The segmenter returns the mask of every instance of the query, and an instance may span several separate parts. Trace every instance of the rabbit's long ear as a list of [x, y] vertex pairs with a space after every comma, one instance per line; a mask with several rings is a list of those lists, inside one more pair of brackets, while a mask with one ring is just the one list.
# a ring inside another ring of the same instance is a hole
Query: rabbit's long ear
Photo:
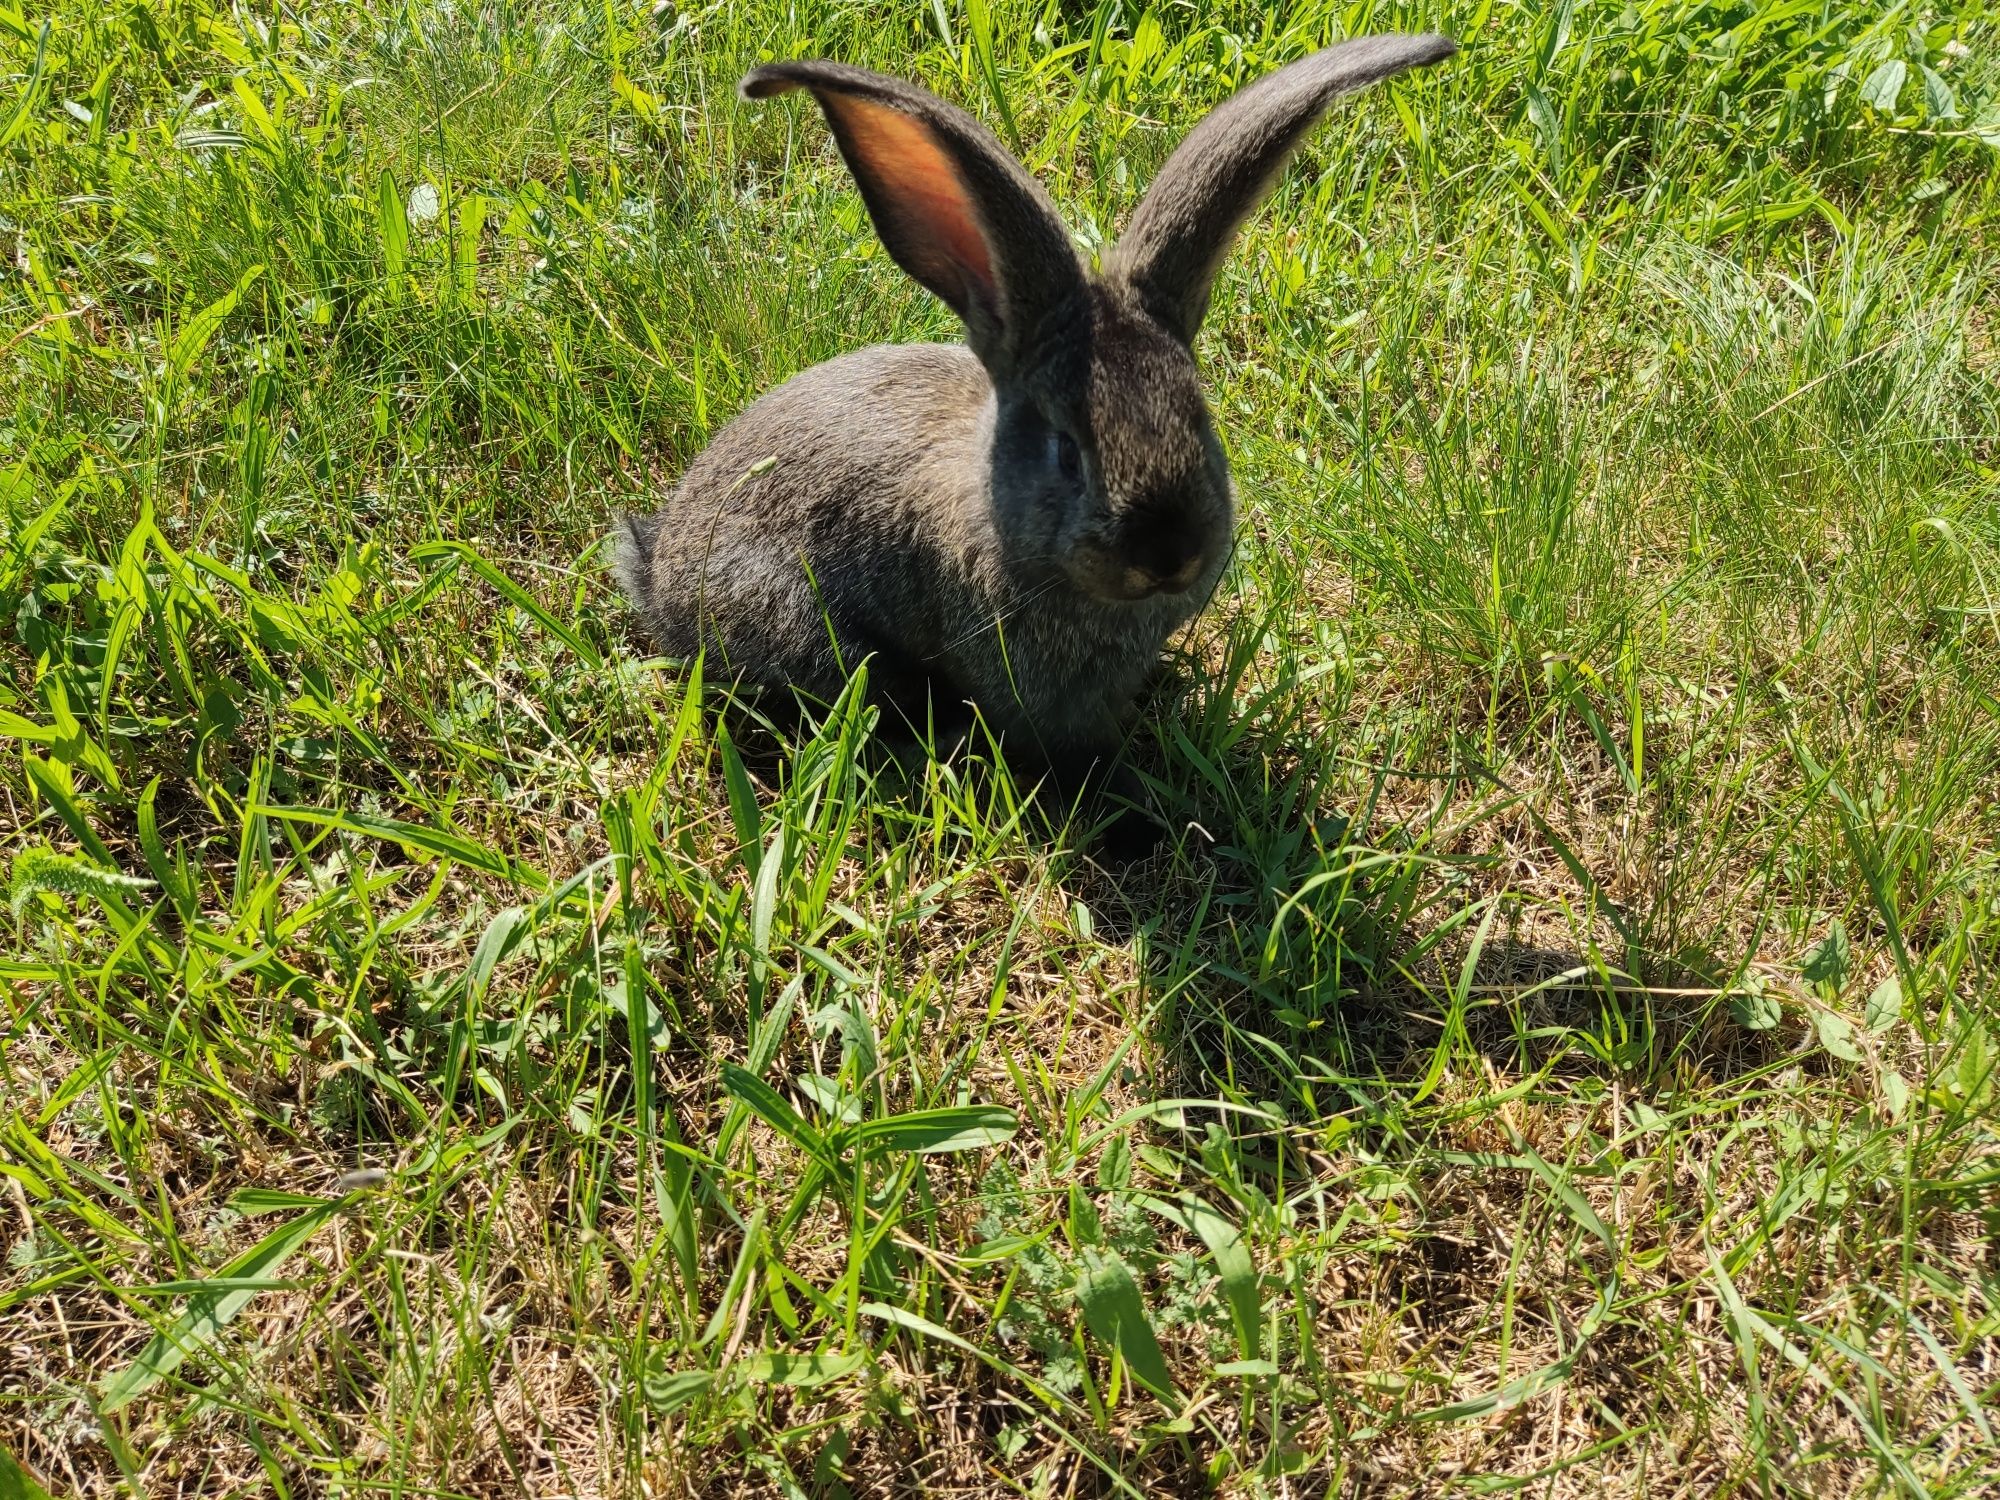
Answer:
[[1414, 66], [1428, 65], [1454, 54], [1457, 44], [1442, 35], [1384, 35], [1357, 39], [1321, 50], [1260, 79], [1222, 103], [1190, 132], [1159, 172], [1110, 258], [1106, 271], [1133, 286], [1150, 313], [1186, 342], [1192, 342], [1207, 310], [1212, 284], [1240, 226], [1271, 191], [1289, 158], [1334, 98]]
[[816, 97], [885, 246], [900, 266], [954, 309], [967, 325], [969, 345], [997, 376], [1010, 372], [1048, 335], [1059, 330], [1059, 315], [1084, 288], [1082, 267], [1063, 223], [1041, 187], [975, 118], [910, 84], [858, 68], [819, 60], [763, 65], [745, 76], [740, 87], [746, 98], [762, 98], [804, 87]]

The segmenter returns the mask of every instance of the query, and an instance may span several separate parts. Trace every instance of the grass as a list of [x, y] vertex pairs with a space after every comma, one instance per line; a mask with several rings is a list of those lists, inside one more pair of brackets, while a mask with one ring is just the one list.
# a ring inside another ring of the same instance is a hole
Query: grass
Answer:
[[[2000, 29], [1978, 1], [1205, 6], [448, 4], [52, 4], [0, 20], [0, 592], [0, 832], [12, 901], [1, 968], [0, 1441], [58, 1495], [1982, 1495], [1998, 1487], [2000, 1105]], [[1201, 350], [1246, 500], [1235, 566], [1132, 745], [1179, 831], [1156, 859], [1113, 871], [1035, 813], [1002, 767], [889, 765], [854, 694], [781, 745], [738, 733], [694, 667], [649, 660], [601, 569], [608, 516], [644, 504], [758, 390], [858, 342], [955, 334], [884, 258], [811, 110], [738, 103], [732, 82], [761, 56], [826, 54], [915, 76], [1013, 135], [1090, 247], [1106, 244], [1180, 131], [1239, 82], [1347, 33], [1432, 26], [1459, 36], [1460, 58], [1336, 110], [1229, 263]]]

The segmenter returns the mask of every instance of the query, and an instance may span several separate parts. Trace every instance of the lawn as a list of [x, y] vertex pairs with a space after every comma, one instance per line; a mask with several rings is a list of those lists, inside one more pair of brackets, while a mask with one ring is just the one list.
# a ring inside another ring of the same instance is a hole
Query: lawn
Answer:
[[[395, 5], [54, 0], [0, 13], [0, 757], [0, 1444], [56, 1495], [1981, 1496], [2000, 1483], [2000, 19], [1980, 0], [1565, 0], [1543, 5], [847, 3], [406, 0]], [[826, 55], [911, 77], [975, 112], [1032, 165], [1091, 254], [1107, 248], [1178, 135], [1239, 84], [1347, 34], [1434, 28], [1461, 40], [1457, 58], [1337, 105], [1236, 247], [1197, 349], [1241, 489], [1236, 553], [1210, 610], [1182, 636], [1128, 746], [1173, 832], [1140, 864], [1099, 859], [1090, 824], [988, 756], [889, 758], [859, 690], [783, 732], [731, 707], [710, 670], [654, 657], [606, 575], [604, 541], [760, 390], [859, 343], [958, 337], [954, 318], [888, 261], [810, 100], [740, 101], [735, 80], [762, 59]]]

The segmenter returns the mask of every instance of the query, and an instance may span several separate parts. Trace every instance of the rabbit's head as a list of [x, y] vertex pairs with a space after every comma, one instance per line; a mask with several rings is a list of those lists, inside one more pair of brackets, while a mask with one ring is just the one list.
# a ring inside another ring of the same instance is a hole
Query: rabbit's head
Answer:
[[1085, 593], [1107, 601], [1131, 601], [1211, 587], [1228, 549], [1232, 520], [1228, 467], [1204, 400], [1191, 347], [1207, 309], [1212, 282], [1241, 224], [1266, 196], [1293, 151], [1333, 98], [1405, 69], [1449, 57], [1456, 45], [1440, 36], [1377, 36], [1326, 48], [1265, 77], [1230, 98], [1197, 125], [1164, 165], [1099, 273], [1084, 266], [1043, 188], [973, 117], [908, 83], [845, 65], [808, 60], [760, 66], [742, 81], [744, 95], [758, 99], [804, 86], [817, 98], [885, 246], [900, 266], [954, 309], [992, 380], [991, 485], [997, 530], [1015, 566], [1059, 572]]

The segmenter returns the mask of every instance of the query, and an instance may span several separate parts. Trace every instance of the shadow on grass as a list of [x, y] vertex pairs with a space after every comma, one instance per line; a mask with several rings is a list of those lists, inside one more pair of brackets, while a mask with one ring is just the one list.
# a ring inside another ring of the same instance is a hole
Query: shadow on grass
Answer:
[[1229, 761], [1214, 762], [1239, 795], [1196, 798], [1179, 809], [1173, 845], [1163, 856], [1121, 869], [1086, 863], [1072, 874], [1072, 893], [1090, 909], [1099, 939], [1142, 945], [1149, 989], [1165, 999], [1156, 1037], [1184, 1095], [1203, 1098], [1220, 1087], [1242, 1099], [1294, 1100], [1311, 1115], [1350, 1101], [1366, 1113], [1381, 1098], [1428, 1099], [1448, 1075], [1479, 1078], [1482, 1091], [1531, 1077], [1556, 1086], [1617, 1081], [1630, 1097], [1645, 1099], [1699, 1077], [1714, 1082], [1770, 1067], [1789, 1051], [1779, 1032], [1745, 1030], [1731, 1015], [1729, 977], [1739, 966], [1716, 956], [1690, 974], [1685, 955], [1646, 954], [1629, 941], [1630, 915], [1554, 906], [1506, 881], [1502, 859], [1475, 846], [1476, 827], [1457, 829], [1448, 854], [1424, 825], [1364, 805], [1333, 813], [1312, 795], [1286, 800], [1289, 823], [1256, 824], [1266, 789]]
[[[1639, 1099], [1696, 1075], [1719, 1081], [1769, 1065], [1783, 1050], [1771, 1035], [1747, 1032], [1730, 1019], [1726, 985], [1691, 983], [1684, 963], [1638, 952], [1632, 914], [1614, 910], [1587, 881], [1558, 903], [1509, 877], [1514, 850], [1491, 822], [1509, 803], [1474, 777], [1415, 804], [1384, 790], [1399, 773], [1379, 768], [1357, 797], [1344, 796], [1327, 771], [1331, 756], [1285, 723], [1226, 748], [1202, 746], [1201, 704], [1185, 719], [1172, 705], [1216, 692], [1172, 671], [1156, 680], [1119, 764], [1135, 774], [1164, 830], [1135, 857], [1104, 837], [1130, 805], [1098, 789], [1066, 802], [1010, 764], [966, 708], [928, 703], [920, 728], [905, 707], [889, 703], [857, 748], [877, 809], [918, 823], [941, 778], [990, 821], [963, 820], [997, 849], [1021, 844], [1052, 861], [1065, 896], [1083, 911], [1094, 940], [1132, 950], [1155, 1006], [1153, 1028], [1174, 1095], [1280, 1101], [1310, 1119], [1351, 1106], [1366, 1115], [1384, 1100], [1428, 1100], [1446, 1077], [1615, 1081]], [[794, 696], [709, 690], [710, 704], [750, 776], [775, 789], [830, 720]], [[1705, 968], [1727, 975], [1733, 966], [1717, 958]]]
[[[941, 768], [959, 788], [967, 806], [1019, 810], [1018, 818], [1006, 818], [1027, 844], [1042, 855], [1075, 854], [1116, 873], [1159, 854], [1171, 841], [1170, 809], [1153, 805], [1134, 772], [1140, 769], [1133, 745], [1081, 776], [1057, 774], [1034, 751], [1009, 753], [968, 702], [953, 702], [938, 692], [920, 703], [868, 694], [867, 702], [877, 719], [858, 749], [871, 792], [882, 806], [914, 816], [917, 804], [931, 792], [931, 768]], [[737, 684], [710, 688], [708, 704], [749, 774], [768, 789], [779, 785], [805, 742], [825, 733], [838, 707], [810, 701], [799, 695]], [[865, 691], [865, 676], [854, 680]]]

